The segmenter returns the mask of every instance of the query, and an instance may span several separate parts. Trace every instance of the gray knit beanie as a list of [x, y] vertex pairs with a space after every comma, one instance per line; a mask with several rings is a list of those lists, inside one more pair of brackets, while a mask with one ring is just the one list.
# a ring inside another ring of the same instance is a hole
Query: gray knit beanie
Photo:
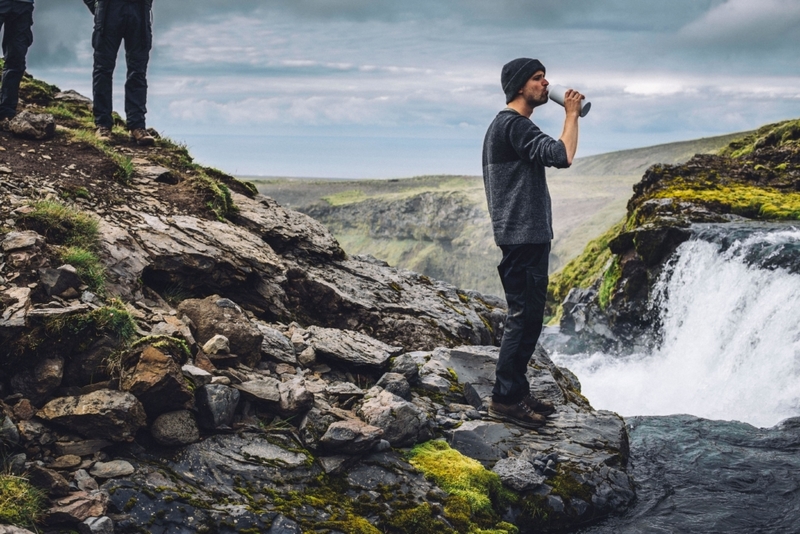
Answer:
[[518, 92], [533, 75], [538, 71], [546, 71], [545, 67], [538, 59], [524, 58], [518, 58], [509, 62], [503, 66], [501, 76], [501, 82], [503, 90], [506, 96], [506, 103], [510, 103], [516, 96]]

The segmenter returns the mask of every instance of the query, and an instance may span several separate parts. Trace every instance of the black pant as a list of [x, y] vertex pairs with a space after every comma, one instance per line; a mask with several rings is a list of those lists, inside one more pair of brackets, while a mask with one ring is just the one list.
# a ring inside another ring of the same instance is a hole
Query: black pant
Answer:
[[33, 41], [33, 36], [31, 28], [33, 24], [33, 4], [14, 2], [11, 7], [0, 13], [0, 26], [4, 27], [2, 46], [5, 61], [2, 74], [2, 84], [0, 88], [0, 118], [6, 118], [15, 116], [18, 102], [19, 86], [26, 68], [26, 54]]
[[507, 316], [496, 371], [496, 378], [493, 390], [493, 401], [509, 404], [518, 402], [529, 393], [529, 385], [526, 376], [528, 364], [534, 351], [543, 326], [544, 312], [548, 281], [548, 270], [550, 242], [541, 244], [504, 245], [500, 247], [503, 253], [503, 258], [498, 269], [504, 289], [508, 307]]
[[149, 10], [145, 2], [121, 0], [104, 0], [98, 4], [95, 14], [95, 27], [92, 39], [94, 50], [93, 84], [94, 114], [95, 124], [99, 127], [112, 128], [112, 80], [117, 56], [121, 43], [125, 40], [125, 53], [127, 68], [127, 77], [125, 85], [125, 110], [128, 126], [131, 130], [145, 127], [147, 91], [146, 73], [152, 41], [152, 29]]

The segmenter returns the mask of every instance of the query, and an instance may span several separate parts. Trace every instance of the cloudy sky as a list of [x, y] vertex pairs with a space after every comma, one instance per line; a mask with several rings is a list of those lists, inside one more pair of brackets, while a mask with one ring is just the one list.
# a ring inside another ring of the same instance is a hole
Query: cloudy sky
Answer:
[[[393, 177], [443, 173], [480, 174], [482, 137], [491, 119], [505, 104], [499, 81], [501, 65], [520, 55], [540, 59], [546, 66], [549, 81], [581, 89], [594, 104], [591, 113], [581, 121], [579, 156], [751, 129], [772, 121], [800, 116], [800, 0], [457, 0], [154, 0], [155, 42], [150, 64], [149, 125], [173, 139], [187, 143], [198, 160], [233, 173], [264, 176]], [[91, 95], [91, 15], [80, 0], [36, 0], [34, 42], [28, 58], [30, 72], [54, 84]], [[564, 110], [552, 103], [536, 110], [532, 119], [555, 138], [560, 134]], [[121, 111], [125, 61], [121, 55], [115, 90], [115, 107]]]

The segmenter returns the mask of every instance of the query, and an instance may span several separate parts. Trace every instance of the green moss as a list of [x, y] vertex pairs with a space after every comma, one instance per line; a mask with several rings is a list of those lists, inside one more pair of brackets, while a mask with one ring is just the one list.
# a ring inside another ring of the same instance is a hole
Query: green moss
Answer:
[[465, 525], [469, 525], [469, 529], [480, 527], [490, 527], [496, 524], [503, 511], [519, 498], [515, 493], [503, 487], [498, 475], [484, 468], [481, 463], [458, 452], [442, 441], [432, 441], [415, 446], [408, 454], [409, 462], [422, 472], [450, 495], [446, 505], [446, 513], [450, 514], [455, 522]]
[[234, 204], [230, 190], [225, 184], [219, 182], [202, 172], [192, 175], [189, 181], [193, 188], [200, 193], [208, 209], [214, 213], [218, 220], [222, 221], [233, 214], [238, 210]]
[[371, 524], [367, 519], [351, 513], [346, 513], [342, 515], [333, 515], [330, 520], [319, 522], [317, 528], [330, 529], [343, 532], [346, 534], [381, 534], [382, 531]]
[[797, 146], [800, 139], [800, 120], [795, 119], [767, 125], [760, 128], [755, 132], [742, 138], [731, 142], [729, 146], [721, 151], [721, 154], [727, 156], [734, 158], [746, 158], [750, 155], [758, 148], [766, 146], [776, 146], [780, 147], [789, 145], [793, 145]]
[[138, 501], [135, 497], [131, 497], [125, 504], [123, 508], [125, 512], [132, 510], [136, 505]]
[[392, 529], [391, 532], [396, 532], [406, 534], [455, 534], [456, 531], [448, 527], [441, 521], [436, 519], [433, 514], [431, 507], [427, 502], [414, 508], [398, 511], [388, 520], [388, 526]]
[[587, 502], [591, 502], [592, 495], [592, 491], [586, 484], [580, 483], [575, 479], [575, 475], [580, 474], [579, 470], [569, 467], [563, 463], [558, 465], [556, 476], [548, 480], [547, 484], [553, 488], [552, 493], [560, 496], [565, 499], [579, 498]]
[[357, 189], [338, 192], [321, 198], [331, 206], [340, 206], [360, 202], [366, 199], [367, 195], [362, 191]]
[[27, 102], [36, 104], [42, 106], [47, 106], [52, 102], [53, 98], [60, 90], [58, 87], [37, 79], [25, 73], [21, 81], [19, 89], [19, 97]]
[[733, 213], [750, 218], [778, 220], [800, 220], [800, 192], [784, 192], [776, 189], [759, 187], [742, 184], [716, 185], [712, 187], [702, 188], [693, 188], [685, 183], [670, 187], [655, 193], [654, 198], [671, 198], [703, 204], [712, 204], [725, 206]]
[[97, 336], [102, 333], [113, 335], [122, 342], [129, 342], [136, 334], [137, 326], [133, 317], [122, 302], [115, 299], [107, 305], [82, 314], [56, 318], [48, 320], [45, 326], [48, 333], [55, 336], [67, 335], [75, 337], [79, 335]]
[[73, 123], [78, 127], [89, 130], [94, 129], [94, 120], [90, 108], [86, 105], [76, 103], [60, 102], [46, 107], [44, 111], [51, 114], [57, 119]]
[[609, 267], [605, 272], [598, 292], [598, 301], [601, 309], [606, 309], [610, 301], [622, 273], [619, 258], [615, 256]]
[[60, 202], [46, 200], [31, 203], [32, 211], [21, 216], [18, 222], [22, 227], [34, 230], [43, 235], [50, 241], [60, 245], [79, 247], [90, 250], [96, 248], [98, 243], [98, 221], [92, 216], [69, 207]]
[[582, 254], [568, 263], [559, 271], [550, 277], [547, 299], [548, 309], [548, 315], [554, 318], [551, 322], [557, 321], [561, 315], [561, 304], [570, 290], [577, 287], [584, 288], [589, 287], [602, 274], [612, 255], [608, 247], [608, 243], [619, 234], [623, 226], [623, 221], [612, 227], [602, 235], [588, 243]]
[[83, 282], [88, 285], [90, 290], [101, 295], [105, 294], [105, 269], [96, 254], [90, 250], [80, 247], [67, 247], [59, 251], [59, 258], [64, 262], [74, 267]]
[[0, 524], [8, 524], [20, 526], [31, 526], [38, 520], [44, 510], [45, 500], [44, 494], [29, 483], [26, 478], [4, 474], [0, 474]]

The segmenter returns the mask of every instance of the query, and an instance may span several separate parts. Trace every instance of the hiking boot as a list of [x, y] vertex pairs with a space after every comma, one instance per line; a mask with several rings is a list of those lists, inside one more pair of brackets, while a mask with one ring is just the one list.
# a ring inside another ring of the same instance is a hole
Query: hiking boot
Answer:
[[95, 134], [97, 139], [104, 142], [110, 142], [112, 138], [112, 133], [110, 128], [104, 127], [98, 127]]
[[524, 403], [536, 413], [546, 416], [553, 414], [555, 411], [555, 407], [550, 403], [545, 401], [537, 400], [533, 395], [529, 394], [521, 401]]
[[149, 134], [147, 130], [143, 128], [138, 128], [131, 131], [131, 136], [134, 141], [140, 146], [153, 146], [155, 143], [155, 138]]
[[546, 419], [543, 415], [535, 413], [530, 407], [522, 401], [512, 404], [504, 404], [491, 400], [489, 404], [488, 413], [491, 418], [514, 424], [525, 428], [534, 429], [539, 428], [545, 425]]

